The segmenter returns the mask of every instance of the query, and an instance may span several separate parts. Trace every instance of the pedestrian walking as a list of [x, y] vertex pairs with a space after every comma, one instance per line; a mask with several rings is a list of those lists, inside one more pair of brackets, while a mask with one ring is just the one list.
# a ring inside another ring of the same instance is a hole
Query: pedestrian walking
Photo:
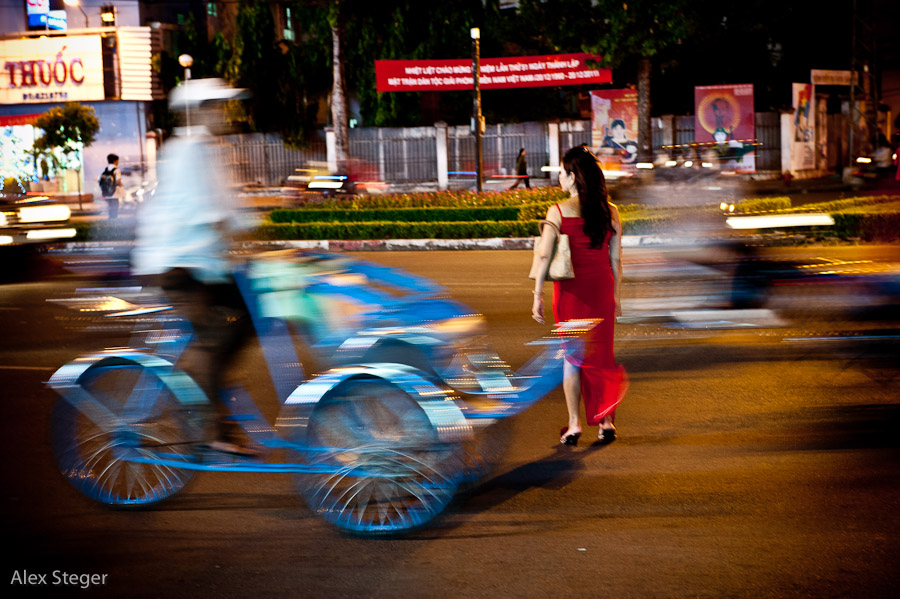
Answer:
[[[549, 208], [546, 219], [555, 225], [561, 234], [569, 235], [573, 278], [553, 282], [553, 313], [557, 323], [572, 319], [602, 319], [585, 337], [580, 350], [565, 359], [563, 386], [569, 422], [560, 432], [560, 444], [576, 445], [582, 434], [579, 415], [580, 401], [583, 396], [588, 426], [599, 426], [598, 442], [608, 444], [616, 439], [615, 412], [627, 389], [627, 378], [623, 367], [615, 363], [613, 348], [615, 318], [621, 314], [622, 248], [622, 226], [617, 207], [609, 201], [604, 177], [596, 157], [586, 146], [576, 146], [565, 154], [559, 177], [561, 187], [570, 194], [568, 199]], [[548, 225], [542, 232], [538, 269], [535, 281], [532, 315], [537, 322], [544, 323], [543, 287], [554, 250], [557, 232]]]
[[516, 180], [510, 189], [514, 189], [518, 186], [520, 182], [524, 181], [525, 187], [530, 189], [530, 182], [528, 174], [527, 165], [526, 152], [525, 148], [521, 148], [516, 160]]
[[108, 163], [104, 170], [101, 174], [98, 181], [102, 195], [107, 203], [107, 215], [109, 219], [117, 219], [119, 206], [119, 195], [122, 185], [119, 176], [118, 166], [119, 160], [118, 155], [112, 153], [107, 156]]

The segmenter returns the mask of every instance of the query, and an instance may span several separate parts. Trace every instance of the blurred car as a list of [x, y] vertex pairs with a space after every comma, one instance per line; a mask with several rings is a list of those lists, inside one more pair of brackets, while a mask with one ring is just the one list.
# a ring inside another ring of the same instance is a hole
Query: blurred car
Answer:
[[31, 244], [36, 244], [68, 239], [76, 236], [76, 229], [70, 225], [71, 210], [66, 205], [52, 200], [44, 196], [29, 196], [22, 194], [0, 194], [0, 246]]
[[126, 188], [124, 197], [122, 201], [123, 206], [128, 206], [135, 207], [154, 195], [157, 187], [157, 181], [142, 181], [139, 185]]

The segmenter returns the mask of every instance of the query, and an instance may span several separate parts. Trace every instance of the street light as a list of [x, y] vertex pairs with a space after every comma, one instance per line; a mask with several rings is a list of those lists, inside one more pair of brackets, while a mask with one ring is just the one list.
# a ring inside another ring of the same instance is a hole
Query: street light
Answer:
[[110, 27], [115, 27], [116, 23], [116, 10], [115, 6], [111, 5], [102, 5], [100, 11], [100, 19], [103, 26]]
[[63, 0], [66, 5], [79, 8], [83, 14], [85, 22], [85, 27], [87, 30], [88, 26], [88, 17], [86, 13], [81, 5], [80, 0]]
[[191, 55], [187, 54], [181, 54], [178, 59], [179, 64], [185, 69], [185, 79], [184, 83], [186, 96], [188, 99], [185, 104], [186, 123], [187, 133], [190, 136], [190, 99], [187, 95], [188, 90], [187, 86], [191, 76], [190, 68], [193, 63], [193, 59]]
[[481, 107], [480, 82], [480, 28], [471, 28], [470, 33], [472, 41], [473, 71], [474, 94], [473, 97], [473, 118], [475, 134], [476, 148], [476, 192], [483, 192], [483, 165], [482, 144], [483, 122]]

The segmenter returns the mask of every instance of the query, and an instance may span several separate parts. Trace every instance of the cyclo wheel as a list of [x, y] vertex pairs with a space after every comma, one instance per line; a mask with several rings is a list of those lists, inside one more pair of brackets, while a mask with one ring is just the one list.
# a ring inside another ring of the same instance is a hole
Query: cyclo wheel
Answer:
[[189, 440], [196, 436], [181, 405], [166, 385], [153, 370], [123, 360], [93, 367], [84, 372], [77, 381], [82, 390], [120, 419], [121, 424], [113, 430], [104, 429], [86, 416], [67, 400], [59, 399], [52, 414], [53, 447], [61, 472], [76, 489], [98, 502], [119, 507], [141, 507], [161, 501], [180, 491], [192, 477], [193, 471], [178, 468], [176, 463], [194, 461], [193, 447]]
[[299, 487], [309, 506], [327, 521], [351, 533], [371, 535], [381, 535], [404, 532], [421, 526], [442, 512], [453, 497], [460, 481], [460, 475], [455, 457], [459, 445], [440, 442], [435, 428], [416, 400], [397, 386], [379, 378], [361, 378], [343, 382], [319, 401], [311, 414], [307, 432], [308, 460], [314, 472], [298, 476]]

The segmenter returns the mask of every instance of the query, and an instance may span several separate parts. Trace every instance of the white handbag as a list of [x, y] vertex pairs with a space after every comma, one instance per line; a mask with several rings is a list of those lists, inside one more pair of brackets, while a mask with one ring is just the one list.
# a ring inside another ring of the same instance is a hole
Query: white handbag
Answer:
[[[574, 278], [574, 273], [572, 265], [569, 236], [562, 233], [556, 224], [548, 220], [541, 220], [538, 228], [541, 232], [546, 224], [552, 226], [555, 232], [556, 239], [547, 274], [546, 280], [554, 281], [565, 280]], [[540, 250], [541, 236], [534, 238], [533, 253], [533, 261], [529, 275], [530, 279], [537, 279]]]

